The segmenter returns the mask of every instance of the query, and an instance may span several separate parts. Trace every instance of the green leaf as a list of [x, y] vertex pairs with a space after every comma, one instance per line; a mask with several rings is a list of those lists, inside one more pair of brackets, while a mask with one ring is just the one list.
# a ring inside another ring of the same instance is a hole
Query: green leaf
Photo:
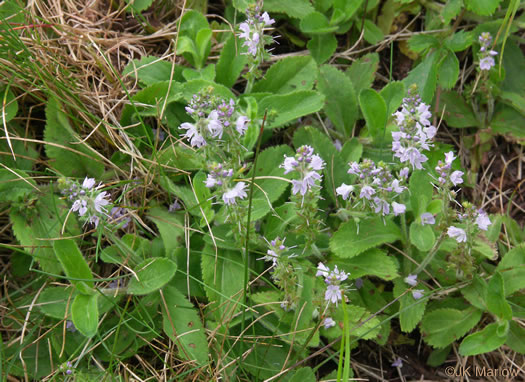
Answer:
[[485, 311], [487, 310], [486, 301], [487, 291], [488, 287], [486, 282], [475, 274], [470, 284], [464, 288], [461, 289], [461, 293], [470, 304], [479, 309]]
[[359, 114], [357, 103], [357, 98], [351, 81], [344, 73], [338, 70], [333, 66], [329, 65], [325, 65], [321, 67], [318, 80], [318, 88], [325, 96], [325, 102], [324, 111], [336, 127], [344, 136], [349, 137]]
[[193, 306], [178, 289], [172, 286], [168, 286], [163, 289], [162, 295], [164, 299], [165, 303], [163, 311], [163, 330], [179, 347], [179, 353], [185, 359], [196, 362], [200, 367], [208, 363], [208, 345], [204, 328], [197, 312]]
[[447, 50], [444, 58], [440, 62], [438, 66], [438, 84], [444, 89], [452, 89], [455, 85], [459, 76], [459, 61], [455, 53]]
[[382, 138], [386, 127], [387, 115], [387, 106], [382, 96], [372, 89], [363, 89], [359, 95], [359, 103], [371, 136], [376, 140]]
[[401, 104], [404, 97], [405, 91], [405, 87], [403, 82], [396, 81], [392, 81], [385, 86], [379, 93], [383, 98], [387, 106], [387, 116], [391, 116], [398, 109]]
[[[71, 278], [70, 282], [77, 287], [80, 292], [86, 294], [92, 294], [92, 290], [89, 289], [94, 287], [94, 281], [85, 281], [86, 280], [94, 280], [90, 268], [76, 244], [74, 240], [68, 239], [58, 240], [53, 241], [53, 248], [58, 259], [67, 277]], [[85, 279], [82, 281], [75, 279]]]
[[160, 207], [154, 207], [149, 210], [148, 218], [154, 222], [158, 230], [163, 242], [166, 255], [170, 258], [176, 249], [184, 246], [183, 235], [184, 237], [184, 223], [181, 216], [171, 213], [167, 209]]
[[466, 32], [462, 30], [456, 33], [451, 36], [445, 40], [445, 46], [454, 52], [462, 51], [466, 49], [472, 45], [473, 39], [473, 32]]
[[382, 31], [381, 30], [375, 23], [368, 19], [365, 19], [364, 26], [364, 39], [369, 43], [373, 45], [376, 44], [384, 39], [384, 36]]
[[152, 5], [153, 1], [154, 0], [126, 0], [126, 4], [131, 4], [131, 8], [135, 11], [137, 12], [141, 12], [147, 9]]
[[179, 82], [183, 81], [182, 73], [183, 67], [179, 65], [175, 65], [169, 62], [154, 56], [145, 56], [139, 60], [135, 59], [129, 62], [124, 69], [122, 73], [123, 77], [129, 75], [148, 86], [158, 82], [168, 81], [171, 77], [172, 65], [174, 65], [174, 72], [173, 79]]
[[459, 353], [463, 356], [477, 355], [490, 352], [498, 348], [505, 343], [507, 337], [501, 337], [497, 335], [498, 323], [491, 323], [482, 330], [469, 335], [461, 342], [459, 349]]
[[206, 245], [203, 251], [201, 264], [202, 268], [202, 276], [205, 287], [206, 294], [210, 303], [209, 309], [218, 320], [222, 317], [228, 317], [240, 309], [240, 302], [242, 298], [242, 291], [244, 287], [242, 274], [244, 274], [243, 261], [239, 253], [234, 251], [224, 250], [219, 248], [216, 253], [213, 247]]
[[28, 174], [23, 171], [16, 169], [10, 171], [0, 167], [0, 202], [15, 202], [27, 197], [35, 193], [36, 183]]
[[39, 296], [37, 302], [39, 308], [46, 316], [61, 320], [65, 319], [67, 315], [66, 309], [71, 306], [73, 299], [78, 293], [75, 289], [70, 287], [46, 287]]
[[503, 135], [509, 135], [515, 139], [523, 140], [525, 137], [525, 131], [523, 127], [525, 123], [525, 117], [520, 113], [513, 108], [503, 105], [498, 108], [493, 118], [490, 122], [490, 127], [493, 132]]
[[0, 91], [0, 97], [1, 104], [0, 104], [2, 111], [0, 114], [0, 127], [3, 131], [5, 125], [15, 117], [18, 111], [18, 103], [14, 95], [8, 87], [6, 87]]
[[486, 301], [488, 310], [500, 318], [506, 320], [510, 320], [512, 317], [512, 310], [509, 304], [505, 298], [504, 281], [502, 276], [500, 272], [495, 272], [489, 282], [488, 285]]
[[385, 243], [392, 243], [401, 238], [401, 233], [399, 227], [390, 220], [384, 220], [380, 217], [364, 219], [358, 225], [352, 220], [343, 223], [330, 239], [330, 248], [335, 255], [342, 258], [351, 258], [356, 256], [370, 248], [378, 246]]
[[98, 294], [92, 295], [84, 295], [80, 294], [75, 297], [71, 307], [72, 321], [78, 331], [87, 337], [92, 337], [97, 333], [98, 319], [99, 314], [97, 301]]
[[361, 90], [368, 88], [372, 85], [375, 77], [375, 72], [377, 71], [379, 63], [379, 57], [378, 53], [369, 53], [355, 61], [352, 64], [345, 74], [350, 78], [354, 86], [355, 92], [356, 94], [360, 94]]
[[[402, 332], [411, 332], [421, 320], [424, 314], [428, 299], [423, 297], [417, 301], [410, 291], [399, 298], [400, 305], [399, 312], [399, 320]], [[397, 279], [394, 283], [394, 297], [399, 297], [409, 288], [401, 279]], [[424, 293], [428, 292], [427, 287], [421, 287], [424, 291]]]
[[240, 46], [236, 46], [236, 40], [234, 35], [230, 32], [230, 36], [226, 41], [220, 55], [216, 68], [216, 81], [221, 84], [229, 88], [233, 87], [233, 86], [239, 77], [247, 61], [247, 56], [240, 53]]
[[324, 34], [334, 32], [339, 28], [336, 26], [330, 26], [328, 19], [321, 13], [314, 11], [301, 19], [300, 24], [300, 28], [303, 33], [312, 35], [317, 34]]
[[172, 261], [165, 258], [157, 258], [159, 257], [145, 260], [134, 269], [135, 273], [132, 277], [128, 285], [128, 294], [145, 295], [157, 290], [170, 281], [175, 274], [178, 266]]
[[[431, 200], [433, 192], [433, 187], [431, 183], [432, 179], [427, 172], [422, 170], [418, 170], [413, 172], [410, 178], [409, 182], [409, 186], [411, 205], [413, 211], [415, 216], [420, 216], [426, 211], [427, 207]], [[419, 218], [419, 222], [421, 221]]]
[[462, 337], [478, 323], [482, 315], [482, 311], [472, 308], [464, 311], [445, 308], [447, 309], [437, 309], [426, 314], [421, 324], [421, 330], [423, 334], [425, 342], [436, 348], [443, 348]]
[[[10, 219], [12, 223], [12, 228], [14, 233], [20, 244], [26, 248], [27, 253], [31, 255], [39, 264], [40, 268], [45, 272], [56, 274], [61, 274], [62, 267], [58, 260], [52, 247], [54, 243], [46, 239], [54, 239], [60, 236], [65, 216], [68, 214], [69, 208], [64, 201], [50, 193], [40, 196], [38, 200], [34, 205], [27, 206], [22, 209], [11, 207]], [[66, 235], [77, 235], [81, 233], [75, 218], [72, 214], [67, 220], [66, 229]]]
[[416, 84], [418, 88], [418, 90], [423, 102], [430, 104], [432, 101], [436, 87], [437, 79], [437, 62], [439, 57], [435, 51], [426, 55], [423, 61], [410, 71], [408, 75], [403, 81], [406, 87]]
[[288, 57], [278, 61], [269, 68], [263, 79], [254, 84], [253, 92], [266, 92], [284, 94], [298, 90], [311, 90], [313, 86], [316, 77], [315, 75], [318, 71], [315, 61], [309, 56], [299, 56], [295, 57]]
[[439, 40], [435, 37], [431, 35], [425, 34], [415, 34], [409, 39], [408, 44], [410, 49], [416, 53], [420, 53], [430, 48], [434, 47], [439, 46]]
[[247, 9], [249, 5], [253, 3], [253, 1], [251, 0], [233, 0], [233, 6], [237, 9], [243, 12]]
[[198, 93], [202, 90], [210, 91], [214, 95], [222, 98], [227, 100], [236, 98], [229, 88], [225, 87], [224, 85], [218, 84], [212, 81], [203, 80], [203, 79], [189, 81], [183, 84], [183, 95], [184, 99], [188, 102], [192, 99], [193, 95]]
[[521, 325], [514, 321], [510, 321], [510, 325], [508, 335], [505, 344], [515, 351], [521, 354], [525, 354], [525, 329]]
[[[0, 162], [4, 164], [6, 167], [16, 171], [20, 170], [25, 171], [31, 171], [40, 154], [36, 149], [36, 143], [27, 141], [10, 139], [10, 146], [5, 137], [5, 132], [2, 126], [0, 124]], [[31, 131], [27, 131], [23, 128], [17, 125], [14, 121], [9, 124], [9, 138], [15, 136], [19, 138], [32, 138]], [[9, 171], [4, 168], [0, 168], [0, 172]], [[14, 152], [16, 160], [12, 157], [12, 152]], [[0, 195], [4, 192], [2, 189]]]
[[493, 14], [498, 7], [501, 0], [464, 0], [467, 9], [472, 11], [477, 14], [483, 16], [487, 16]]
[[352, 1], [342, 0], [333, 0], [333, 5], [334, 11], [330, 23], [333, 25], [342, 23], [348, 21], [362, 5], [363, 0], [356, 0]]
[[433, 246], [435, 242], [435, 235], [433, 230], [430, 225], [422, 225], [416, 222], [412, 222], [410, 226], [410, 242], [420, 250], [420, 251], [425, 252], [429, 251]]
[[336, 37], [332, 34], [325, 34], [323, 35], [313, 35], [311, 39], [307, 42], [307, 47], [310, 53], [317, 63], [319, 65], [320, 65], [329, 59], [335, 52], [337, 48], [337, 41]]
[[295, 371], [292, 375], [288, 381], [289, 382], [316, 382], [316, 378], [314, 373], [312, 369], [309, 367], [303, 367], [305, 368], [300, 368]]
[[445, 362], [449, 355], [452, 347], [451, 346], [447, 346], [441, 349], [434, 349], [429, 356], [427, 360], [427, 364], [432, 367], [437, 367], [441, 365]]
[[319, 111], [323, 107], [324, 101], [324, 96], [314, 91], [296, 91], [283, 95], [273, 95], [263, 98], [259, 103], [259, 108], [260, 118], [264, 115], [265, 110], [268, 110], [268, 116], [272, 117], [267, 126], [271, 128], [279, 127], [296, 119]]
[[444, 118], [448, 126], [459, 128], [477, 126], [479, 123], [475, 117], [470, 106], [466, 102], [463, 97], [456, 92], [452, 91], [441, 93], [440, 97], [439, 112], [442, 113], [445, 109]]
[[[263, 218], [269, 212], [273, 209], [272, 205], [284, 192], [288, 186], [288, 182], [278, 179], [256, 179], [253, 196], [254, 200], [261, 200], [262, 209], [258, 212], [252, 211], [252, 218], [253, 221]], [[256, 177], [274, 177], [291, 178], [291, 174], [283, 175], [283, 169], [279, 167], [282, 163], [285, 155], [292, 156], [293, 152], [289, 146], [284, 145], [270, 147], [266, 149], [259, 154]], [[250, 172], [249, 177], [253, 174]]]
[[164, 149], [158, 151], [155, 159], [158, 164], [172, 167], [176, 169], [189, 171], [201, 169], [203, 165], [203, 159], [196, 154], [195, 150], [186, 147], [177, 142], [168, 146]]
[[193, 10], [189, 10], [184, 13], [181, 21], [177, 45], [177, 53], [182, 55], [194, 66], [198, 69], [202, 68], [206, 60], [211, 48], [211, 38], [212, 32], [205, 16], [200, 12]]
[[263, 10], [270, 12], [284, 13], [293, 18], [297, 18], [301, 19], [311, 13], [315, 11], [315, 10], [308, 0], [265, 0], [263, 6]]
[[353, 279], [359, 278], [366, 275], [372, 275], [387, 280], [392, 280], [399, 277], [397, 262], [383, 251], [376, 248], [374, 248], [364, 252], [357, 256], [348, 259], [338, 260], [337, 263], [339, 267], [350, 273], [350, 278]]
[[445, 25], [446, 25], [450, 24], [451, 20], [457, 17], [463, 7], [463, 0], [448, 0], [442, 10], [441, 15], [443, 19]]
[[508, 296], [517, 291], [525, 288], [525, 245], [521, 244], [506, 253], [496, 268], [496, 271], [500, 272], [503, 277], [505, 296]]
[[104, 170], [104, 165], [97, 156], [95, 156], [85, 143], [80, 143], [80, 138], [75, 135], [69, 123], [68, 118], [62, 110], [63, 108], [56, 99], [50, 98], [47, 103], [46, 112], [46, 125], [44, 133], [44, 140], [48, 142], [45, 146], [47, 156], [51, 159], [48, 163], [59, 172], [66, 176], [75, 177], [82, 177], [89, 174], [95, 178], [100, 178]]

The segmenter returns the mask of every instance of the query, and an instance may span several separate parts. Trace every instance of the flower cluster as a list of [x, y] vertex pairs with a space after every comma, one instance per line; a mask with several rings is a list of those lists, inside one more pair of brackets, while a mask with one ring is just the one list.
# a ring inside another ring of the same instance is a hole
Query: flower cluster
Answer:
[[60, 183], [63, 188], [62, 190], [62, 194], [66, 195], [69, 200], [73, 202], [71, 209], [72, 212], [77, 212], [85, 224], [90, 223], [97, 227], [101, 219], [108, 217], [106, 206], [111, 203], [108, 192], [99, 190], [103, 187], [101, 184], [95, 187], [95, 179], [86, 177], [81, 185], [76, 181], [61, 179]]
[[401, 110], [394, 113], [396, 117], [399, 128], [398, 132], [392, 132], [393, 143], [392, 144], [392, 150], [397, 158], [403, 163], [408, 161], [412, 165], [413, 169], [422, 169], [422, 164], [429, 159], [421, 152], [430, 150], [431, 142], [437, 131], [436, 127], [432, 126], [430, 121], [431, 115], [429, 111], [430, 106], [421, 102], [421, 98], [416, 93], [415, 87], [408, 89], [408, 97], [404, 98]]
[[215, 101], [205, 94], [194, 95], [188, 106], [186, 106], [186, 112], [194, 118], [196, 123], [185, 122], [178, 128], [186, 131], [183, 137], [189, 139], [191, 146], [199, 148], [208, 144], [207, 139], [222, 139], [223, 134], [226, 130], [232, 136], [234, 129], [238, 135], [243, 136], [247, 128], [247, 124], [249, 120], [246, 116], [239, 114], [235, 109], [235, 103], [231, 98], [229, 102], [222, 100]]
[[223, 193], [222, 198], [226, 205], [236, 205], [236, 198], [243, 199], [248, 196], [245, 190], [246, 186], [245, 182], [239, 182], [234, 185], [236, 186], [230, 187], [234, 173], [232, 169], [224, 169], [221, 164], [214, 163], [210, 167], [210, 171], [205, 182], [206, 187], [210, 188], [215, 187], [219, 187]]
[[452, 185], [455, 186], [464, 182], [462, 176], [465, 174], [460, 170], [452, 171], [452, 163], [456, 158], [452, 151], [445, 154], [445, 162], [440, 160], [435, 168], [439, 176], [437, 180], [440, 187], [445, 188], [450, 188]]
[[73, 374], [73, 368], [74, 370], [72, 363], [69, 361], [68, 361], [60, 366], [60, 370], [66, 374], [66, 375], [70, 375]]
[[479, 53], [480, 63], [479, 61], [479, 66], [482, 71], [487, 71], [491, 69], [491, 68], [495, 66], [495, 62], [493, 57], [499, 53], [489, 48], [492, 43], [492, 38], [491, 34], [487, 32], [483, 32], [479, 37], [479, 42], [481, 46]]
[[[417, 284], [417, 275], [412, 275], [412, 274], [408, 276], [403, 280], [409, 285], [412, 286], [416, 286]], [[424, 292], [424, 290], [422, 289], [415, 289], [412, 291], [412, 295], [415, 300], [419, 299], [423, 296]]]
[[319, 172], [324, 168], [325, 163], [318, 154], [313, 154], [314, 151], [312, 147], [305, 145], [299, 148], [295, 156], [291, 157], [285, 156], [284, 163], [279, 167], [284, 168], [286, 174], [295, 171], [299, 174], [300, 178], [299, 180], [292, 180], [292, 192], [294, 195], [298, 193], [304, 196], [312, 187], [316, 186], [316, 182], [321, 180], [322, 176]]
[[114, 222], [115, 223], [123, 223], [121, 227], [120, 228], [124, 229], [128, 227], [129, 223], [131, 222], [131, 218], [128, 216], [128, 212], [127, 209], [120, 207], [113, 207], [110, 212], [110, 215]]
[[467, 237], [471, 234], [473, 230], [477, 229], [487, 231], [489, 226], [492, 224], [487, 214], [481, 209], [477, 209], [469, 203], [465, 203], [465, 213], [458, 213], [458, 217], [459, 221], [465, 224], [467, 228], [465, 229], [453, 226], [450, 226], [447, 231], [448, 236], [455, 239], [459, 243], [463, 243], [467, 242]]
[[290, 260], [297, 256], [294, 254], [286, 256], [285, 254], [291, 248], [288, 248], [284, 245], [286, 238], [281, 239], [277, 237], [269, 242], [265, 239], [268, 244], [267, 254], [263, 257], [258, 259], [272, 262], [272, 278], [275, 282], [284, 292], [284, 301], [281, 303], [281, 307], [287, 311], [295, 309], [298, 300], [297, 289], [297, 274]]
[[365, 205], [372, 209], [377, 213], [381, 213], [383, 216], [392, 213], [396, 216], [405, 212], [406, 206], [400, 203], [390, 201], [402, 193], [407, 188], [402, 185], [408, 174], [407, 167], [400, 172], [400, 179], [394, 178], [387, 166], [381, 161], [377, 166], [372, 160], [366, 159], [359, 164], [356, 162], [349, 163], [350, 168], [347, 173], [356, 175], [358, 184], [354, 186], [343, 184], [336, 189], [336, 193], [341, 196], [345, 200], [349, 199], [351, 193], [355, 191], [356, 186], [360, 188], [355, 193]]
[[333, 303], [337, 306], [338, 302], [342, 300], [342, 295], [343, 291], [340, 284], [348, 278], [348, 274], [343, 271], [338, 270], [337, 264], [332, 271], [326, 266], [319, 261], [317, 269], [316, 277], [322, 276], [327, 286], [325, 294], [325, 301]]
[[239, 37], [244, 40], [243, 45], [248, 48], [248, 53], [254, 57], [258, 57], [264, 53], [264, 45], [272, 41], [272, 39], [266, 40], [264, 34], [264, 28], [270, 26], [276, 22], [270, 18], [267, 12], [265, 12], [261, 15], [257, 7], [254, 12], [248, 11], [246, 21], [240, 24], [239, 28], [241, 31]]

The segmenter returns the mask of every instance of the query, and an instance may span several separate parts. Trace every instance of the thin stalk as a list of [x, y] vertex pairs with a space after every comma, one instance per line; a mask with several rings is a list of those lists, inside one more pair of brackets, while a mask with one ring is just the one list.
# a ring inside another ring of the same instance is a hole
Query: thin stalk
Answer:
[[[248, 209], [246, 232], [243, 257], [244, 257], [243, 296], [243, 306], [246, 306], [247, 298], [249, 275], [249, 240], [251, 216], [253, 194], [254, 188], [254, 183], [257, 166], [257, 160], [260, 149], [264, 127], [267, 115], [267, 111], [266, 110], [261, 125], [257, 142], [253, 165], [253, 170], [251, 180], [251, 184], [249, 192]], [[242, 313], [241, 328], [240, 351], [241, 357], [243, 352], [243, 340], [245, 325], [245, 317], [246, 309], [243, 309]], [[241, 362], [240, 358], [238, 362]]]

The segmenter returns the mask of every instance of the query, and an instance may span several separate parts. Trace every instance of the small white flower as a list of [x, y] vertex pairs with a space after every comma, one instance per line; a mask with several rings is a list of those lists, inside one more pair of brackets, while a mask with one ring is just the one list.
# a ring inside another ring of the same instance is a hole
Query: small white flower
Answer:
[[421, 215], [421, 224], [423, 225], [428, 224], [432, 225], [435, 224], [435, 219], [433, 215], [430, 213], [426, 212]]
[[456, 157], [455, 157], [453, 152], [451, 151], [445, 154], [445, 163], [449, 165], [454, 161]]
[[108, 199], [104, 199], [110, 195], [107, 192], [103, 191], [97, 195], [94, 201], [94, 207], [96, 211], [100, 213], [105, 212], [105, 210], [104, 206], [108, 205], [110, 203]]
[[335, 285], [327, 285], [327, 289], [325, 293], [325, 300], [334, 304], [337, 306], [338, 301], [342, 300], [341, 291], [339, 286]]
[[421, 289], [417, 289], [412, 291], [413, 298], [417, 300], [424, 296], [424, 290]]
[[393, 211], [395, 216], [405, 213], [406, 209], [406, 207], [404, 204], [400, 204], [395, 202], [392, 202]]
[[401, 358], [397, 358], [391, 365], [393, 367], [399, 368], [403, 367], [403, 362]]
[[364, 198], [363, 197], [369, 200], [370, 200], [372, 195], [374, 195], [376, 191], [373, 188], [369, 186], [363, 186], [360, 193], [360, 198]]
[[215, 177], [208, 173], [207, 178], [204, 182], [206, 187], [209, 188], [213, 187], [217, 185], [218, 181]]
[[236, 184], [234, 188], [229, 190], [223, 194], [223, 199], [224, 203], [228, 205], [232, 205], [236, 204], [236, 198], [244, 199], [248, 195], [245, 191], [246, 184], [244, 182], [240, 182]]
[[264, 23], [265, 26], [269, 26], [275, 23], [275, 20], [270, 18], [267, 12], [264, 12], [261, 17], [261, 19]]
[[316, 171], [319, 171], [323, 169], [325, 165], [325, 163], [321, 158], [319, 155], [315, 154], [316, 155], [312, 155], [311, 159], [310, 168]]
[[404, 280], [405, 282], [411, 286], [415, 286], [417, 283], [417, 275], [408, 275]]
[[482, 211], [480, 211], [477, 216], [475, 222], [479, 229], [486, 231], [488, 230], [488, 226], [491, 225], [491, 222], [487, 214]]
[[448, 228], [447, 232], [448, 236], [455, 239], [458, 243], [464, 242], [468, 241], [467, 240], [466, 232], [463, 229], [452, 226]]
[[324, 329], [328, 329], [336, 325], [336, 322], [330, 317], [326, 317], [323, 321]]
[[348, 199], [351, 192], [353, 192], [354, 188], [355, 187], [351, 185], [347, 185], [343, 183], [340, 187], [336, 188], [336, 194], [342, 196], [343, 200], [347, 200]]
[[285, 158], [283, 164], [280, 165], [280, 168], [284, 168], [284, 174], [288, 174], [290, 172], [295, 170], [295, 169], [298, 165], [298, 163], [295, 157], [289, 157], [285, 156]]
[[221, 122], [219, 121], [219, 117], [218, 112], [215, 110], [209, 114], [208, 121], [208, 129], [212, 137], [221, 139], [222, 138], [223, 130], [223, 126]]
[[318, 265], [317, 270], [316, 277], [322, 276], [326, 278], [327, 277], [328, 277], [330, 271], [328, 267], [326, 266], [321, 262], [319, 262]]
[[488, 71], [489, 70], [494, 66], [495, 66], [495, 62], [493, 58], [494, 57], [488, 56], [483, 58], [480, 61], [480, 69], [484, 71]]
[[242, 115], [238, 117], [236, 121], [236, 129], [238, 133], [242, 136], [245, 132], [247, 128], [246, 124], [250, 121], [246, 116], [242, 116]]
[[86, 189], [91, 189], [95, 184], [95, 179], [93, 178], [88, 178], [86, 177], [83, 182], [82, 187]]
[[463, 183], [463, 181], [462, 177], [464, 173], [461, 171], [455, 171], [451, 174], [450, 178], [451, 182], [456, 186], [459, 184]]

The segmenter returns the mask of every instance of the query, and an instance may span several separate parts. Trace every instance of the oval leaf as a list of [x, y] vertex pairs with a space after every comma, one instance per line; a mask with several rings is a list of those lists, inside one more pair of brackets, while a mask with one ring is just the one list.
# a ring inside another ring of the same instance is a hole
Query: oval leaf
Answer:
[[138, 295], [143, 295], [148, 294], [160, 288], [170, 281], [173, 276], [174, 276], [177, 269], [177, 265], [169, 259], [163, 258], [154, 258], [146, 260], [137, 266], [135, 270], [136, 274], [131, 280], [128, 286], [128, 293]]
[[77, 295], [74, 300], [71, 307], [72, 319], [73, 323], [80, 333], [87, 337], [92, 337], [97, 333], [98, 319], [98, 308], [97, 301], [98, 295]]
[[372, 89], [363, 89], [359, 95], [359, 103], [367, 124], [371, 136], [375, 139], [382, 138], [387, 120], [387, 106], [382, 96]]

